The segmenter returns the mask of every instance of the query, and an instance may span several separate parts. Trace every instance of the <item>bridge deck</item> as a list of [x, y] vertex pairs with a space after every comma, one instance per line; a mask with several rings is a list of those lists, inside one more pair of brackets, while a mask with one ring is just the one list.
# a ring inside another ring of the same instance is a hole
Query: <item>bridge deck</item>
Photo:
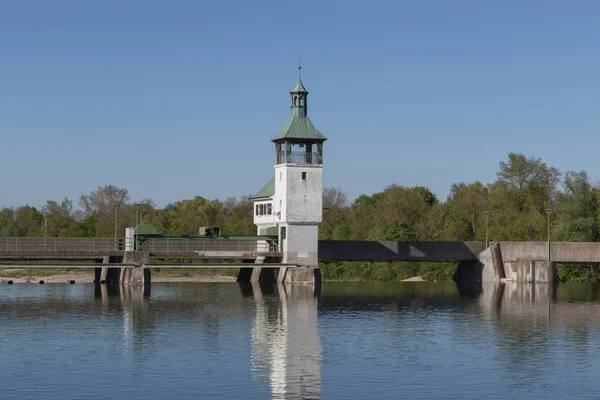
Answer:
[[0, 263], [0, 268], [54, 268], [69, 269], [74, 268], [78, 269], [107, 267], [108, 268], [133, 268], [136, 266], [133, 264], [111, 263], [102, 264], [96, 263], [71, 263], [67, 264], [61, 263], [46, 263], [32, 262], [30, 263]]
[[[297, 264], [277, 263], [264, 263], [260, 264], [248, 263], [244, 264], [240, 263], [204, 263], [200, 264], [180, 263], [160, 264], [151, 263], [147, 264], [142, 264], [143, 268], [194, 268], [252, 268], [257, 267], [270, 268], [290, 268], [297, 267]], [[0, 267], [5, 268], [68, 268], [66, 269], [74, 268], [78, 269], [93, 268], [135, 268], [135, 264], [107, 263], [108, 264], [90, 263], [76, 263], [72, 264], [50, 263], [41, 263], [34, 262], [30, 263], [0, 263]]]
[[432, 262], [476, 260], [479, 253], [485, 249], [485, 242], [411, 242], [389, 241], [343, 241], [321, 240], [318, 248], [320, 261], [372, 261], [387, 262], [391, 261]]
[[221, 263], [213, 264], [215, 263], [195, 264], [183, 264], [179, 263], [171, 264], [154, 264], [144, 264], [143, 267], [148, 268], [161, 268], [159, 269], [168, 268], [252, 268], [256, 267], [267, 268], [293, 268], [298, 266], [296, 264], [278, 263], [267, 263], [257, 264], [249, 263], [245, 264], [237, 263]]
[[[126, 248], [133, 248], [135, 243], [126, 243], [124, 239], [96, 238], [22, 238], [10, 237], [8, 238], [0, 238], [0, 259], [9, 260], [98, 260], [106, 256], [123, 258]], [[148, 253], [151, 259], [255, 259], [260, 256], [265, 257], [281, 258], [282, 254], [272, 244], [261, 241], [251, 240], [228, 240], [222, 239], [216, 240], [188, 239], [153, 239], [137, 243], [138, 250]]]
[[[319, 261], [360, 261], [389, 262], [393, 261], [432, 262], [476, 260], [479, 253], [485, 249], [485, 242], [410, 242], [388, 241], [319, 241]], [[133, 247], [133, 243], [125, 243], [124, 239], [97, 238], [0, 238], [0, 260], [99, 260], [106, 256], [124, 258], [126, 248]], [[251, 240], [154, 239], [138, 244], [141, 251], [147, 252], [150, 258], [167, 260], [172, 259], [223, 260], [254, 259], [261, 257], [281, 259], [283, 254], [270, 242]], [[551, 242], [551, 261], [565, 263], [593, 263], [600, 262], [600, 242]], [[503, 261], [546, 260], [548, 256], [548, 242], [500, 242]]]

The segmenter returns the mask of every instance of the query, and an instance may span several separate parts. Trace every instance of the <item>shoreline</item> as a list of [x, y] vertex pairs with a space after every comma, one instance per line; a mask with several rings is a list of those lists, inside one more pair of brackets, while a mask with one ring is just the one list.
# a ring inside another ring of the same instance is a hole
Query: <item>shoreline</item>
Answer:
[[[0, 269], [0, 284], [11, 281], [15, 284], [20, 283], [38, 283], [43, 280], [46, 283], [68, 283], [73, 280], [76, 283], [93, 283], [95, 276], [93, 269], [37, 268], [35, 269], [15, 268]], [[206, 270], [172, 269], [170, 270], [153, 271], [151, 281], [154, 283], [216, 283], [237, 282], [237, 276], [229, 274], [217, 273], [213, 270]], [[395, 282], [427, 282], [421, 275]], [[329, 282], [366, 282], [359, 280], [355, 281], [353, 280], [343, 281], [333, 280]]]
[[[6, 283], [12, 280], [14, 284], [21, 283], [37, 283], [42, 280], [46, 283], [68, 283], [73, 280], [76, 283], [94, 283], [95, 274], [93, 270], [75, 270], [61, 269], [58, 271], [40, 271], [40, 269], [33, 269], [29, 272], [22, 268], [8, 268], [0, 270], [0, 283]], [[194, 273], [189, 273], [181, 274], [176, 271], [171, 271], [167, 272], [161, 271], [162, 272], [152, 274], [152, 283], [186, 282], [196, 283], [209, 282], [214, 282], [218, 283], [227, 282], [236, 282], [237, 278], [236, 276], [214, 273], [210, 274]]]

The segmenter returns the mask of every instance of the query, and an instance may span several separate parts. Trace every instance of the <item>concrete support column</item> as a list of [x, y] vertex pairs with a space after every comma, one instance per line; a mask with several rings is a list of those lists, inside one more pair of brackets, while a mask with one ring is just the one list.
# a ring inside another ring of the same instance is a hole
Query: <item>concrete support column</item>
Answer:
[[[100, 282], [104, 281], [105, 282], [107, 281], [108, 273], [108, 267], [102, 267], [101, 269]], [[103, 264], [108, 264], [110, 261], [110, 256], [104, 256], [103, 259]]]
[[255, 259], [243, 259], [242, 262], [242, 268], [241, 266], [238, 274], [237, 281], [237, 282], [242, 283], [246, 283], [251, 282], [251, 277], [253, 272], [253, 268], [250, 266], [255, 263]]
[[132, 268], [122, 268], [127, 270], [122, 274], [123, 278], [122, 284], [125, 285], [139, 286], [150, 285], [151, 282], [150, 269], [142, 267], [149, 261], [149, 253], [145, 252], [135, 252], [125, 252], [123, 263], [126, 264], [133, 264], [136, 266]]
[[316, 289], [321, 287], [322, 280], [320, 268], [314, 267], [281, 267], [279, 273], [278, 278], [278, 282], [286, 284], [314, 285]]
[[278, 284], [281, 284], [285, 282], [285, 276], [286, 278], [288, 268], [287, 267], [283, 267], [279, 269], [279, 271], [277, 281]]
[[122, 286], [125, 280], [126, 274], [126, 272], [127, 268], [124, 267], [120, 269], [119, 282]]
[[[120, 268], [117, 268], [104, 266], [102, 267], [95, 268], [95, 275], [94, 279], [95, 283], [102, 283], [100, 282], [109, 283], [115, 283], [119, 282], [119, 273]], [[118, 262], [115, 257], [107, 256], [103, 256], [102, 260], [102, 264], [113, 264]]]
[[491, 247], [491, 254], [492, 262], [494, 269], [496, 273], [497, 281], [499, 282], [505, 277], [504, 266], [501, 255], [499, 243], [494, 243]]
[[262, 271], [262, 267], [257, 267], [259, 266], [252, 268], [252, 272], [250, 282], [259, 282], [261, 273]]
[[272, 284], [277, 282], [277, 276], [280, 268], [266, 267], [254, 267], [251, 278], [251, 282], [254, 283], [268, 284]]

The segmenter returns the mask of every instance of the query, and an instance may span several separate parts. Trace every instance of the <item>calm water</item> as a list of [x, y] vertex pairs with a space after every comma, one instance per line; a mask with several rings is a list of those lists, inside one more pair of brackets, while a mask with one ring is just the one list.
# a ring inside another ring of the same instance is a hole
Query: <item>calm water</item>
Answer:
[[150, 293], [84, 284], [0, 285], [0, 399], [87, 399], [96, 398], [157, 399], [216, 398], [221, 399], [272, 398], [415, 399], [600, 398], [600, 286], [589, 284], [550, 286], [513, 285], [457, 288], [454, 283], [326, 284], [319, 298], [303, 288], [288, 289], [244, 287], [233, 284], [153, 284]]

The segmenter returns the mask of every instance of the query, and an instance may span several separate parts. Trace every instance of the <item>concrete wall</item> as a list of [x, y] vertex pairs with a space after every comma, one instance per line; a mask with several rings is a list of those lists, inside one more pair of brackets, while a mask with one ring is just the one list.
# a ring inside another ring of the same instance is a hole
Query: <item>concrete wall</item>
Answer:
[[495, 246], [489, 247], [480, 252], [477, 260], [461, 260], [458, 265], [453, 278], [454, 282], [500, 282], [501, 278], [499, 274], [499, 270], [502, 269], [502, 261], [495, 250], [499, 250], [497, 243]]
[[318, 253], [320, 261], [377, 261], [381, 262], [390, 261], [444, 261], [477, 260], [477, 255], [485, 249], [485, 242], [409, 242], [387, 241], [319, 241]]
[[500, 242], [500, 246], [503, 262], [512, 261], [535, 260], [547, 260], [548, 256], [548, 247], [547, 242]]
[[554, 263], [549, 263], [546, 261], [533, 261], [506, 261], [503, 263], [506, 276], [506, 281], [536, 283], [549, 283], [556, 282], [557, 280], [556, 268]]
[[[541, 260], [530, 260], [508, 261], [504, 259], [504, 253], [500, 244], [495, 243], [490, 247], [479, 253], [477, 261], [464, 260], [460, 262], [454, 276], [454, 280], [458, 282], [493, 282], [497, 283], [504, 281], [538, 283], [551, 283], [557, 281], [556, 264]], [[518, 252], [522, 249], [518, 246], [512, 246], [516, 251], [508, 257], [522, 256], [528, 253]], [[527, 243], [522, 247], [527, 249]]]
[[310, 266], [314, 267], [318, 266], [318, 225], [303, 225], [287, 224], [287, 236], [284, 245], [283, 263], [291, 263], [303, 266]]
[[[600, 262], [600, 242], [551, 242], [551, 261], [555, 262], [572, 263], [579, 263]], [[503, 260], [508, 261], [543, 260], [547, 261], [548, 257], [548, 242], [500, 242]]]

